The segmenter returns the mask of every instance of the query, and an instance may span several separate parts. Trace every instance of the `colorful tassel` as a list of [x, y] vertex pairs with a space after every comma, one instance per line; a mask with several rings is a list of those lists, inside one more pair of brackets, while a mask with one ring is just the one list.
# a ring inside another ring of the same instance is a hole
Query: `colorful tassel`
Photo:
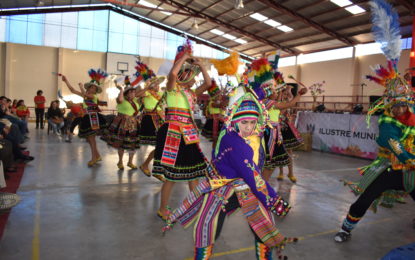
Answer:
[[256, 259], [259, 260], [272, 260], [272, 250], [263, 243], [262, 243], [256, 239], [255, 242]]
[[207, 247], [199, 248], [195, 247], [195, 251], [194, 260], [207, 260], [211, 257], [212, 253], [213, 245], [211, 245]]

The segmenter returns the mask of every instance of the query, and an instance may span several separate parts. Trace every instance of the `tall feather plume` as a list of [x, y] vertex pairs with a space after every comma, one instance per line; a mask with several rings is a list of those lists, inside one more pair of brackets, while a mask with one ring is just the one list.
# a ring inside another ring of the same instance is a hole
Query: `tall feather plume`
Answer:
[[373, 0], [370, 1], [372, 17], [372, 31], [376, 41], [381, 44], [381, 49], [387, 59], [392, 61], [396, 70], [396, 65], [401, 53], [401, 38], [399, 21], [399, 17], [395, 9], [388, 3], [384, 0]]
[[89, 75], [91, 79], [91, 82], [95, 83], [99, 85], [103, 83], [108, 75], [104, 70], [98, 69], [99, 70], [90, 69], [88, 72]]

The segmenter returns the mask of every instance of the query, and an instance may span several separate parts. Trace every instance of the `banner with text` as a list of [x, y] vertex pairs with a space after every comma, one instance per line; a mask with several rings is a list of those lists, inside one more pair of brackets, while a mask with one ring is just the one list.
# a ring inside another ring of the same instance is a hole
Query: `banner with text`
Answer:
[[366, 115], [344, 114], [323, 113], [305, 112], [298, 112], [297, 123], [298, 130], [302, 133], [312, 133], [312, 148], [318, 150], [354, 156], [363, 158], [372, 159], [376, 158], [378, 146], [375, 141], [378, 135], [378, 116], [372, 116], [369, 128], [366, 123]]

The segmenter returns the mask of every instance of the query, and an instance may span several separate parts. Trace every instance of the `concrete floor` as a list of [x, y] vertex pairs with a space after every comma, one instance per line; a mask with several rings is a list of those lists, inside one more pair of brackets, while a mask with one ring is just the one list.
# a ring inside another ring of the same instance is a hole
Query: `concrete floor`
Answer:
[[[43, 259], [190, 259], [193, 253], [192, 229], [185, 230], [178, 225], [163, 237], [161, 232], [162, 222], [155, 215], [159, 202], [161, 184], [155, 179], [147, 177], [138, 171], [116, 171], [117, 153], [100, 141], [99, 146], [103, 156], [103, 163], [93, 168], [87, 168], [86, 164], [89, 159], [89, 149], [85, 142], [75, 137], [73, 144], [65, 143], [59, 136], [47, 136], [46, 130], [35, 130], [32, 126], [28, 148], [37, 159], [28, 164], [18, 193], [23, 200], [12, 211], [6, 227], [5, 234], [0, 243], [0, 260]], [[270, 183], [292, 203], [293, 209], [285, 219], [277, 219], [278, 226], [285, 235], [301, 237], [298, 244], [288, 246], [284, 252], [291, 259], [379, 259], [394, 247], [415, 242], [415, 232], [410, 225], [415, 215], [415, 204], [408, 197], [406, 205], [399, 205], [392, 209], [381, 208], [377, 214], [368, 212], [353, 234], [352, 240], [344, 244], [336, 244], [332, 239], [355, 196], [338, 180], [345, 178], [352, 180], [360, 179], [355, 168], [366, 165], [370, 161], [312, 151], [296, 153], [295, 168], [298, 184], [294, 185], [287, 180], [278, 183], [274, 178]], [[223, 231], [214, 249], [214, 253], [222, 253], [216, 259], [255, 259], [253, 248], [253, 238], [242, 215], [238, 213], [226, 220]], [[187, 194], [187, 184], [181, 183], [176, 185], [171, 202], [173, 207]], [[137, 164], [141, 163], [143, 159], [152, 149], [145, 147], [138, 152]], [[202, 141], [202, 149], [210, 155], [210, 143]]]

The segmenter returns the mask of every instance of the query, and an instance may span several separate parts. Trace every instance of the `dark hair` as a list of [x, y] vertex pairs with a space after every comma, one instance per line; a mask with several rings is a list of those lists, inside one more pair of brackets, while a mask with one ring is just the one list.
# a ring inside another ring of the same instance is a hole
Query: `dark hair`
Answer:
[[22, 104], [20, 103], [24, 103], [24, 100], [20, 100], [16, 103], [16, 107], [18, 107]]
[[7, 97], [5, 96], [0, 96], [0, 100], [5, 100], [3, 99], [7, 100]]
[[39, 95], [43, 94], [43, 91], [42, 90], [38, 90], [37, 93], [37, 95]]
[[12, 100], [8, 98], [7, 99], [6, 98], [7, 102], [12, 102]]
[[54, 102], [55, 103], [58, 105], [59, 104], [55, 101], [57, 100], [52, 100], [54, 101], [51, 101], [50, 106], [51, 109]]

